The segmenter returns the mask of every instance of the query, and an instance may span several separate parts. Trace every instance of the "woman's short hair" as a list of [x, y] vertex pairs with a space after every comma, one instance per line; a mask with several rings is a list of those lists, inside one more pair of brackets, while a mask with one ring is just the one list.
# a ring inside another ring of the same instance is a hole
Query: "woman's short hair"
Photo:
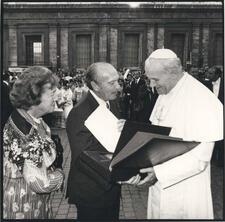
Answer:
[[21, 108], [27, 110], [32, 106], [35, 105], [39, 105], [41, 102], [41, 97], [43, 90], [43, 86], [49, 83], [50, 83], [52, 88], [58, 85], [58, 77], [54, 74], [47, 68], [42, 66], [33, 66], [24, 70], [22, 73], [15, 82], [12, 89], [10, 93], [10, 98], [12, 105], [16, 108]]

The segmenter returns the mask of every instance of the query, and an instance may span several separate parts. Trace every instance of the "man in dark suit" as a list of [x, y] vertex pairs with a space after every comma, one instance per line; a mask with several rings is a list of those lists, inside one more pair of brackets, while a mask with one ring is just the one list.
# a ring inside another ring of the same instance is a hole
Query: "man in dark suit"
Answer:
[[[222, 71], [220, 67], [214, 66], [210, 68], [209, 68], [206, 73], [205, 76], [206, 78], [204, 82], [202, 83], [206, 86], [216, 95], [223, 105], [224, 103], [224, 87]], [[212, 161], [215, 162], [216, 165], [220, 166], [224, 166], [224, 140], [219, 141], [215, 142], [215, 145], [212, 157]]]
[[119, 113], [118, 106], [116, 106], [112, 100], [115, 100], [118, 94], [121, 89], [118, 83], [119, 76], [115, 68], [111, 64], [100, 62], [91, 65], [88, 69], [86, 75], [86, 83], [89, 89], [89, 91], [86, 96], [82, 98], [80, 102], [71, 110], [68, 117], [66, 127], [71, 150], [71, 162], [68, 180], [67, 193], [66, 195], [70, 204], [76, 204], [77, 210], [78, 220], [96, 220], [94, 221], [106, 220], [111, 221], [119, 219], [119, 209], [121, 188], [119, 184], [113, 184], [106, 181], [103, 184], [100, 174], [92, 175], [85, 173], [84, 167], [81, 157], [84, 151], [91, 150], [102, 152], [108, 152], [96, 139], [83, 123], [98, 106], [110, 106], [110, 110], [119, 118]]
[[131, 97], [132, 105], [131, 103], [132, 109], [131, 116], [131, 120], [136, 121], [145, 122], [149, 122], [149, 120], [150, 112], [149, 114], [151, 103], [149, 96], [149, 92], [145, 81], [143, 75], [141, 75], [141, 71], [137, 71], [134, 76], [134, 79], [131, 85]]
[[5, 124], [13, 110], [13, 107], [10, 101], [9, 95], [10, 93], [9, 79], [9, 75], [8, 73], [4, 73], [3, 76], [2, 93], [1, 99], [2, 108], [1, 125], [2, 129], [3, 129]]
[[150, 117], [155, 104], [158, 97], [158, 94], [155, 88], [150, 86], [150, 82], [149, 79], [146, 79], [146, 86], [144, 85], [143, 89], [142, 87], [143, 92], [141, 92], [141, 95], [143, 95], [142, 99], [143, 103], [143, 109], [138, 112], [137, 121], [148, 123], [150, 122]]
[[224, 104], [224, 89], [223, 78], [222, 71], [219, 67], [216, 66], [210, 67], [206, 73], [206, 79], [210, 80], [209, 81], [208, 85], [206, 85], [218, 98], [221, 102], [222, 103]]

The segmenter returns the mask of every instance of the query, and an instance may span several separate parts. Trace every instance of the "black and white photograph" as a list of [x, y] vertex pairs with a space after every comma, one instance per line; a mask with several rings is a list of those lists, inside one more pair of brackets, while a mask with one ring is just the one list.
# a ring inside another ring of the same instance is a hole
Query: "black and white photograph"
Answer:
[[35, 219], [71, 221], [141, 221], [162, 220], [179, 221], [186, 220], [195, 221], [201, 220], [224, 221], [224, 189], [224, 63], [224, 1], [145, 1], [131, 2], [25, 1], [10, 1], [3, 0], [1, 4], [1, 135], [2, 141], [1, 158], [1, 221], [19, 220], [30, 221]]

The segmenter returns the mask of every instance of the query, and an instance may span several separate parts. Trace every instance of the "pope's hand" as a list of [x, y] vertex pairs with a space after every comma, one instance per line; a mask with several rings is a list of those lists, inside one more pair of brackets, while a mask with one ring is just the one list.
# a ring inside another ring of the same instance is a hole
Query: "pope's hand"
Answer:
[[124, 184], [137, 185], [140, 181], [141, 177], [138, 173], [137, 175], [130, 178], [129, 180], [125, 181], [118, 181], [119, 184]]
[[140, 173], [147, 173], [148, 175], [137, 184], [138, 186], [141, 185], [148, 183], [149, 187], [150, 186], [155, 184], [157, 180], [153, 167], [149, 167], [149, 168], [140, 169]]
[[125, 119], [119, 119], [117, 123], [117, 128], [119, 132], [121, 132], [123, 128], [126, 121]]

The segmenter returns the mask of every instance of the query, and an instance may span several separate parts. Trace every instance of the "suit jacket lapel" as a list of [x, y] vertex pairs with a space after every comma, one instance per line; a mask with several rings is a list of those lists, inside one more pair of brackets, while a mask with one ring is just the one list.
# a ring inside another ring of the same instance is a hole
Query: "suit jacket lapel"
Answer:
[[[89, 115], [99, 106], [98, 102], [96, 100], [89, 91], [86, 98], [86, 101], [88, 105], [89, 109]], [[118, 103], [117, 98], [116, 100], [110, 101], [109, 100], [110, 104], [110, 110], [116, 117], [120, 118], [120, 112]]]
[[86, 97], [86, 102], [89, 109], [90, 114], [99, 106], [98, 102], [97, 102], [90, 92], [89, 90]]
[[224, 90], [223, 79], [221, 78], [219, 91], [218, 98], [224, 105]]

